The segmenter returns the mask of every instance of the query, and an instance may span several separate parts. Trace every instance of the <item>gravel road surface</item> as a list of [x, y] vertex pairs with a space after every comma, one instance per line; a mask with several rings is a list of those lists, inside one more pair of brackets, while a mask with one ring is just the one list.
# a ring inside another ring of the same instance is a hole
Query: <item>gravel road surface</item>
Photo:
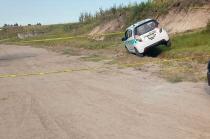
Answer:
[[[196, 83], [185, 82], [174, 84], [157, 77], [154, 77], [151, 73], [139, 71], [130, 68], [124, 69], [120, 69], [113, 67], [109, 69], [103, 69], [96, 71], [80, 71], [68, 73], [63, 73], [38, 76], [29, 76], [14, 78], [0, 78], [0, 139], [210, 139], [210, 91], [206, 83], [202, 82]], [[78, 56], [67, 56], [45, 50], [41, 48], [35, 48], [27, 46], [22, 46], [0, 45], [0, 74], [41, 72], [44, 72], [69, 68], [78, 68], [102, 66], [104, 65], [101, 63], [86, 62], [79, 59]]]

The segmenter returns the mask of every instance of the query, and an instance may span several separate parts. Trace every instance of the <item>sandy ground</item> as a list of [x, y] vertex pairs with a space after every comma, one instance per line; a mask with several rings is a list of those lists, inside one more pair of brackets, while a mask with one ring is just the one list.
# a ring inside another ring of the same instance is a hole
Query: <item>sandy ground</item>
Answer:
[[[0, 138], [3, 139], [210, 139], [210, 90], [205, 83], [192, 83], [186, 82], [175, 84], [169, 83], [162, 79], [153, 76], [147, 72], [138, 71], [131, 69], [122, 69], [112, 68], [99, 71], [85, 71], [68, 73], [54, 74], [43, 76], [33, 76], [14, 78], [8, 78], [0, 79]], [[12, 46], [0, 45], [0, 74], [13, 73], [23, 73], [54, 70], [66, 68], [76, 68], [100, 66], [102, 64], [81, 61], [76, 57], [70, 56], [70, 57], [47, 51], [43, 49], [24, 46]]]

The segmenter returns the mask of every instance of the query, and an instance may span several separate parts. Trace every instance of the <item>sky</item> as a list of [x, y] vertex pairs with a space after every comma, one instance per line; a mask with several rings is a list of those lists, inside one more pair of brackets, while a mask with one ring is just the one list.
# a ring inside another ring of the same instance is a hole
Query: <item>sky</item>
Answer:
[[33, 24], [40, 22], [43, 24], [53, 24], [64, 23], [77, 22], [79, 16], [81, 12], [89, 12], [94, 13], [100, 8], [106, 9], [114, 5], [114, 4], [119, 5], [121, 4], [126, 5], [137, 1], [138, 2], [145, 1], [143, 0], [0, 0], [1, 5], [0, 12], [0, 26], [3, 26], [5, 24], [13, 24], [17, 23], [22, 25]]

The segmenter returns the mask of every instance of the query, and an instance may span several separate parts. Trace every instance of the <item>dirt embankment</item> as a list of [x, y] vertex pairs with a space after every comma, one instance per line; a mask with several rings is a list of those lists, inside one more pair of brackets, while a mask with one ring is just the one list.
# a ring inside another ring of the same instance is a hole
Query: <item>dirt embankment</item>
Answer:
[[[171, 34], [179, 33], [184, 32], [191, 30], [198, 29], [206, 27], [206, 26], [210, 19], [210, 4], [201, 7], [197, 7], [191, 8], [187, 10], [181, 10], [176, 7], [171, 9], [166, 15], [163, 15], [158, 18], [158, 20], [163, 27]], [[106, 33], [110, 32], [114, 32], [122, 30], [125, 26], [125, 21], [124, 23], [126, 17], [120, 17], [117, 19], [115, 19], [105, 23], [103, 23], [100, 25], [94, 28], [89, 34], [91, 36], [97, 36], [97, 35]]]
[[94, 29], [88, 34], [98, 40], [101, 40], [105, 38], [100, 36], [98, 38], [98, 35], [106, 33], [119, 31], [123, 29], [125, 25], [124, 23], [124, 19], [122, 16], [118, 18], [102, 24], [94, 28]]
[[161, 25], [166, 28], [169, 33], [171, 34], [185, 32], [191, 30], [202, 28], [206, 27], [207, 24], [210, 20], [210, 6], [203, 6], [205, 7], [193, 8], [187, 11], [181, 10], [183, 11], [172, 10], [166, 15], [159, 17], [158, 19]]

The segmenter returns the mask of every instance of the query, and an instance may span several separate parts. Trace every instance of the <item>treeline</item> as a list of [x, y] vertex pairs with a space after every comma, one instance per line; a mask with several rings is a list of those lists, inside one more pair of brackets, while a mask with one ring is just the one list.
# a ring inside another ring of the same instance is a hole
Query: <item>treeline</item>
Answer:
[[4, 28], [11, 27], [18, 27], [20, 25], [17, 23], [13, 24], [4, 24], [3, 28], [4, 26]]
[[[22, 25], [20, 25], [17, 23], [13, 24], [4, 24], [3, 28], [7, 28], [16, 27], [22, 27]], [[40, 23], [38, 23], [34, 25], [30, 24], [26, 25], [28, 26], [42, 26], [42, 24]]]

